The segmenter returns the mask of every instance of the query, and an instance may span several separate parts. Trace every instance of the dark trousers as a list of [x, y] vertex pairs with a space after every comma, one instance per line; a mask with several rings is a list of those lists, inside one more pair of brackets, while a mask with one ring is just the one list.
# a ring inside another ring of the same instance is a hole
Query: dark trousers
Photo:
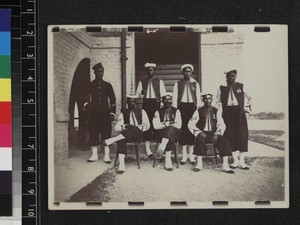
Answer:
[[247, 120], [245, 115], [239, 106], [229, 106], [227, 107], [226, 107], [223, 113], [223, 118], [226, 125], [226, 129], [224, 133], [224, 138], [225, 136], [228, 140], [231, 146], [232, 151], [236, 151], [238, 150], [242, 152], [247, 152], [248, 150], [248, 139], [249, 135], [248, 131]]
[[[206, 137], [205, 138], [199, 134], [198, 135], [196, 138], [196, 145], [195, 149], [194, 154], [198, 156], [205, 156], [208, 149], [206, 143], [212, 143], [212, 139], [214, 135], [213, 132], [208, 132], [204, 131], [204, 132], [206, 135]], [[227, 140], [224, 136], [218, 135], [218, 137], [216, 143], [213, 143], [215, 146], [219, 151], [221, 157], [226, 156], [231, 156], [232, 154], [230, 146]]]
[[179, 111], [180, 109], [182, 120], [182, 129], [181, 127], [182, 132], [180, 137], [179, 140], [179, 144], [182, 145], [193, 145], [194, 143], [195, 138], [193, 134], [189, 131], [188, 127], [188, 123], [193, 114], [196, 109], [196, 107], [194, 103], [180, 103], [178, 107]]
[[126, 139], [119, 140], [117, 143], [117, 150], [118, 154], [127, 154], [127, 150], [126, 146], [127, 142], [139, 142], [141, 141], [143, 132], [137, 127], [132, 127], [132, 128], [122, 131], [121, 133], [125, 138]]
[[146, 112], [149, 119], [150, 125], [150, 129], [149, 129], [143, 133], [143, 139], [146, 141], [154, 140], [158, 137], [156, 137], [156, 133], [153, 127], [153, 125], [152, 121], [155, 113], [160, 107], [160, 102], [156, 102], [158, 101], [155, 99], [148, 99], [144, 98], [143, 101], [143, 107], [142, 107], [145, 111]]
[[170, 126], [158, 131], [158, 137], [160, 140], [161, 142], [162, 138], [170, 139], [166, 147], [165, 151], [167, 151], [174, 150], [176, 146], [175, 145], [175, 144], [178, 140], [180, 136], [181, 132], [181, 130], [173, 126]]
[[109, 113], [105, 112], [97, 111], [92, 111], [88, 116], [89, 137], [90, 138], [88, 142], [90, 146], [96, 146], [100, 144], [99, 137], [99, 133], [101, 136], [101, 142], [111, 137], [111, 123], [109, 120]]

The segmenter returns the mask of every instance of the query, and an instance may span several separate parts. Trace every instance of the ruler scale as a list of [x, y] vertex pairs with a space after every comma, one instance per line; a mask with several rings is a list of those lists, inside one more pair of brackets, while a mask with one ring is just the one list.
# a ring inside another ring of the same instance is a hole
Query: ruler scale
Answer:
[[37, 110], [36, 99], [37, 99], [36, 92], [36, 35], [36, 0], [21, 0], [21, 22], [22, 20], [21, 29], [22, 53], [21, 57], [22, 67], [22, 143], [22, 225], [29, 225], [38, 224], [38, 186], [37, 188], [38, 181], [37, 170], [38, 172], [37, 163], [38, 156], [37, 139], [37, 127], [36, 120], [37, 122], [36, 114]]

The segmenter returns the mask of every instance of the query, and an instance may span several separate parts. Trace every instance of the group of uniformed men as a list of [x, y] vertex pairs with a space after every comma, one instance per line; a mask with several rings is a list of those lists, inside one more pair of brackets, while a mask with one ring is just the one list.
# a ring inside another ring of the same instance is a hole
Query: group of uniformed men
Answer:
[[[103, 80], [104, 70], [102, 64], [98, 63], [92, 67], [96, 78], [90, 84], [89, 94], [83, 110], [89, 110], [89, 143], [91, 147], [92, 155], [86, 162], [93, 162], [98, 161], [98, 150], [96, 146], [100, 145], [99, 134], [101, 134], [101, 142], [104, 146], [104, 163], [111, 163], [109, 152], [109, 146], [116, 142], [119, 161], [118, 173], [121, 174], [125, 172], [126, 143], [145, 141], [146, 155], [151, 159], [155, 157], [159, 158], [165, 152], [165, 169], [169, 171], [173, 170], [171, 158], [171, 151], [175, 149], [177, 141], [182, 147], [182, 155], [181, 164], [185, 165], [187, 161], [194, 165], [193, 169], [196, 173], [203, 169], [202, 157], [206, 155], [208, 148], [206, 143], [213, 143], [218, 150], [222, 160], [222, 172], [233, 174], [235, 168], [249, 170], [249, 166], [245, 162], [245, 155], [248, 150], [248, 128], [245, 114], [247, 111], [245, 106], [250, 107], [250, 98], [244, 91], [243, 84], [236, 82], [237, 72], [235, 67], [225, 71], [227, 84], [219, 86], [215, 104], [213, 104], [213, 95], [209, 93], [201, 93], [199, 83], [191, 77], [194, 67], [190, 64], [184, 64], [181, 68], [183, 78], [175, 83], [172, 94], [166, 92], [164, 82], [154, 75], [156, 63], [145, 63], [145, 69], [148, 77], [139, 82], [136, 93], [127, 95], [127, 102], [128, 108], [122, 109], [114, 129], [120, 134], [111, 138], [111, 123], [114, 119], [116, 111], [116, 98], [111, 84]], [[150, 140], [157, 140], [159, 144], [154, 156], [150, 147]], [[142, 110], [136, 106], [136, 98], [143, 98]], [[233, 163], [229, 166], [227, 158], [233, 155]]]

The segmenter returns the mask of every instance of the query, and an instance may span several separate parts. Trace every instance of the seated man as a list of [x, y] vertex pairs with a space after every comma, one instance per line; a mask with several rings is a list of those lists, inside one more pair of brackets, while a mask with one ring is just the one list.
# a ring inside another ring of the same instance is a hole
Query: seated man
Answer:
[[115, 126], [115, 130], [121, 133], [115, 137], [110, 138], [105, 140], [105, 144], [108, 146], [117, 141], [117, 149], [119, 161], [119, 167], [117, 173], [121, 174], [125, 172], [125, 155], [127, 154], [126, 143], [129, 142], [137, 142], [141, 141], [143, 132], [147, 131], [150, 127], [149, 119], [145, 111], [136, 107], [136, 101], [137, 95], [128, 95], [127, 100], [128, 108], [120, 111], [123, 112], [120, 114], [116, 125]]
[[172, 107], [172, 96], [167, 94], [162, 98], [164, 106], [155, 112], [153, 120], [153, 126], [155, 130], [158, 130], [158, 135], [161, 141], [160, 142], [158, 148], [156, 152], [156, 157], [160, 158], [161, 154], [165, 151], [166, 156], [165, 161], [165, 169], [172, 172], [173, 168], [171, 158], [171, 150], [175, 148], [175, 141], [178, 140], [181, 131], [180, 129], [182, 125], [181, 112], [174, 107]]
[[225, 129], [225, 125], [220, 114], [217, 109], [211, 105], [212, 99], [212, 94], [206, 94], [201, 96], [204, 103], [204, 106], [196, 110], [193, 115], [189, 122], [188, 127], [192, 134], [193, 133], [196, 138], [195, 156], [197, 154], [197, 166], [193, 169], [196, 173], [203, 169], [202, 156], [205, 156], [208, 149], [206, 143], [213, 143], [219, 151], [223, 161], [222, 171], [228, 173], [235, 173], [230, 168], [228, 164], [228, 156], [232, 156], [231, 149], [229, 143], [226, 138], [222, 136]]

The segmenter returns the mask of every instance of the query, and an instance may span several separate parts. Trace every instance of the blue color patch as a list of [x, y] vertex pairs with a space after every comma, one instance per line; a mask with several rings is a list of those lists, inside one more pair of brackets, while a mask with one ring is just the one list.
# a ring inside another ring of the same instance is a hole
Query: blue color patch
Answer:
[[8, 56], [11, 55], [11, 41], [10, 32], [0, 32], [0, 55], [4, 55]]
[[0, 9], [0, 31], [11, 31], [11, 10], [9, 9]]

